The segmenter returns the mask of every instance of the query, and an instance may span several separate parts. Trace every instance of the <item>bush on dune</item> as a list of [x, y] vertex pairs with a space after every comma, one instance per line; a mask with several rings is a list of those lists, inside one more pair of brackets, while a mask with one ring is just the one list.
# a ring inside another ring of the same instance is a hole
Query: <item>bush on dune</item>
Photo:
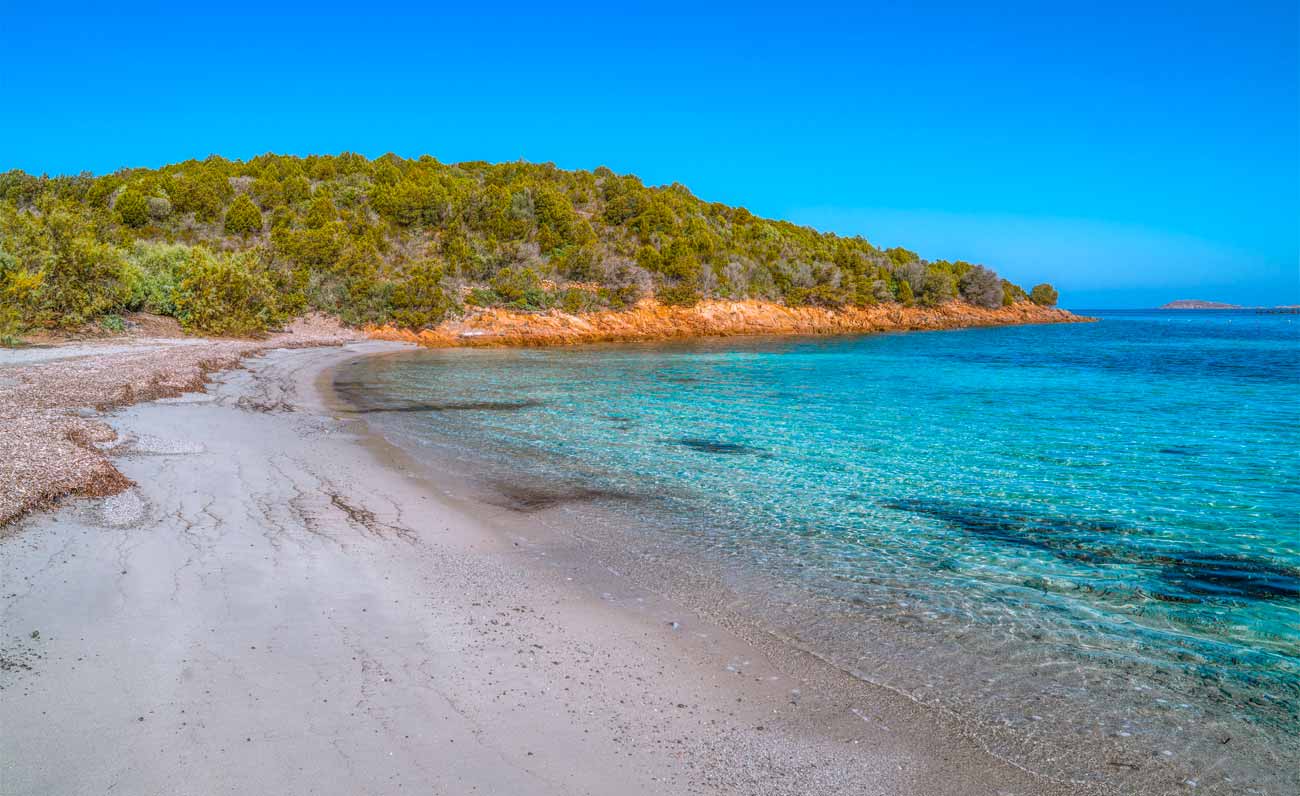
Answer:
[[282, 321], [277, 309], [275, 284], [256, 251], [231, 254], [214, 254], [197, 246], [191, 251], [183, 269], [183, 276], [175, 296], [177, 316], [186, 331], [213, 335], [238, 336], [262, 334]]
[[38, 212], [0, 213], [0, 231], [8, 261], [6, 286], [21, 302], [17, 311], [24, 325], [74, 329], [99, 316], [122, 308], [130, 293], [125, 258], [119, 248], [102, 240], [93, 215], [52, 203]]
[[127, 280], [130, 290], [126, 305], [129, 310], [147, 312], [160, 315], [175, 316], [177, 312], [175, 297], [182, 275], [191, 255], [191, 248], [181, 244], [171, 244], [140, 241], [127, 255]]
[[24, 326], [24, 312], [29, 308], [31, 297], [35, 295], [41, 285], [41, 275], [21, 267], [16, 257], [0, 249], [0, 342], [7, 345], [16, 341]]

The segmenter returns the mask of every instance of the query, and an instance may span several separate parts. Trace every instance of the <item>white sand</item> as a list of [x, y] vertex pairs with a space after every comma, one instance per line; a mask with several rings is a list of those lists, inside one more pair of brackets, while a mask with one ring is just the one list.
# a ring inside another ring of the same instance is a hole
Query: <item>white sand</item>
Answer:
[[466, 794], [1036, 794], [1085, 792], [1043, 781], [988, 755], [966, 736], [896, 695], [864, 686], [800, 653], [756, 645], [584, 558], [578, 545], [509, 530], [451, 501], [422, 472], [365, 434], [362, 422], [335, 414], [315, 384], [324, 367], [396, 344], [354, 343], [343, 348], [278, 351], [218, 378], [209, 400], [154, 402], [121, 409], [107, 418], [120, 436], [113, 463], [137, 485], [121, 497], [68, 501], [55, 512], [28, 516], [0, 542], [0, 793], [7, 794]]

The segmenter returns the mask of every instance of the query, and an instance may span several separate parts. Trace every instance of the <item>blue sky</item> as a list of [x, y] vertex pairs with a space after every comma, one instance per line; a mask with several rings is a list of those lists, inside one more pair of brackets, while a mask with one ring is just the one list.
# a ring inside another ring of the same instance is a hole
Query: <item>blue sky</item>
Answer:
[[587, 6], [392, 3], [283, 5], [223, 2], [198, 11], [178, 2], [42, 9], [9, 1], [0, 16], [0, 81], [7, 117], [0, 127], [0, 168], [56, 173], [149, 166], [215, 153], [238, 159], [264, 152], [433, 155], [444, 161], [525, 159], [636, 173], [651, 184], [679, 181], [704, 198], [938, 257], [982, 261], [1019, 282], [1052, 281], [1073, 307], [1144, 306], [1187, 297], [1258, 303], [1300, 302], [1300, 114], [1297, 3], [918, 3], [841, 5], [595, 4]]

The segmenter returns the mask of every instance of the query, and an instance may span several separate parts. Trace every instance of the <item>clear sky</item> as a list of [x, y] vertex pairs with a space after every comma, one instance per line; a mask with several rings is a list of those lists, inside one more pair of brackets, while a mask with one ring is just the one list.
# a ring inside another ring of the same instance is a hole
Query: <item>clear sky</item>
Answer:
[[0, 168], [57, 173], [158, 165], [213, 153], [240, 159], [264, 152], [432, 155], [444, 161], [518, 159], [637, 173], [651, 185], [679, 181], [704, 198], [938, 257], [984, 262], [1019, 282], [1052, 281], [1071, 307], [1148, 306], [1181, 297], [1257, 303], [1300, 303], [1300, 22], [1296, 2], [900, 3], [744, 5], [603, 2], [585, 7], [547, 3], [314, 3], [116, 3], [87, 8], [0, 0]]

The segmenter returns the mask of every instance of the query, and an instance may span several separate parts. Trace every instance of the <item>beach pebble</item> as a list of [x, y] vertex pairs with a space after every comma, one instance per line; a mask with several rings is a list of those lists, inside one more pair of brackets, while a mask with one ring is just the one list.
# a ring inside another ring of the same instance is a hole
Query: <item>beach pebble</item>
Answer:
[[138, 524], [144, 515], [145, 504], [135, 489], [131, 489], [116, 495], [106, 498], [100, 506], [100, 516], [103, 523], [113, 527], [124, 527]]

